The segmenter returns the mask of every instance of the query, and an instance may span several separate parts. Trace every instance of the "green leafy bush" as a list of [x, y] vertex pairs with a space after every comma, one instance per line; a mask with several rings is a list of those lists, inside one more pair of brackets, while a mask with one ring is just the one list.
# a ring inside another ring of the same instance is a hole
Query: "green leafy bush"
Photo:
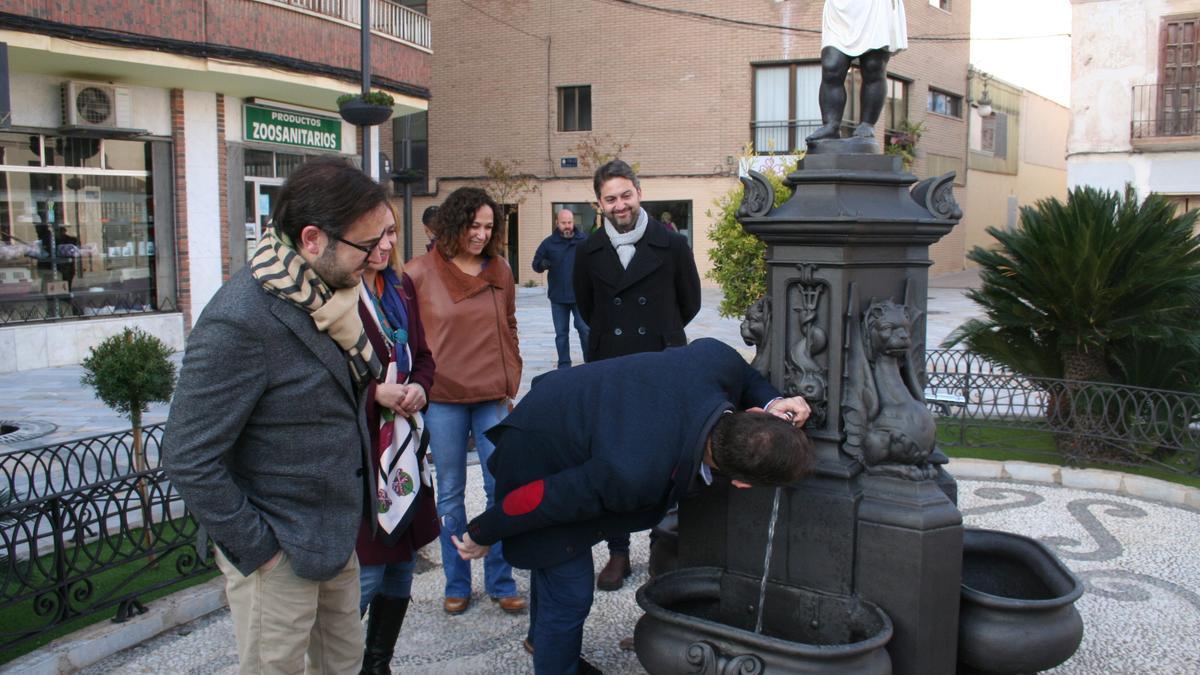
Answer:
[[97, 396], [104, 404], [128, 418], [136, 429], [141, 426], [141, 415], [148, 410], [150, 403], [170, 401], [176, 381], [176, 366], [170, 360], [173, 350], [157, 338], [137, 328], [125, 328], [123, 332], [107, 339], [92, 349], [82, 364], [85, 371], [80, 383], [93, 387]]
[[[735, 216], [742, 200], [744, 189], [740, 184], [713, 202], [717, 219], [709, 232], [714, 245], [707, 254], [714, 267], [705, 275], [721, 287], [723, 296], [719, 309], [720, 315], [726, 317], [742, 317], [750, 306], [766, 293], [767, 274], [765, 257], [766, 245], [756, 237], [744, 231]], [[794, 164], [786, 167], [767, 166], [762, 172], [772, 183], [775, 194], [774, 205], [778, 206], [790, 197], [791, 191], [784, 182], [786, 175], [796, 168]], [[714, 211], [710, 209], [705, 212], [707, 217], [714, 218]]]
[[345, 94], [338, 97], [335, 101], [339, 107], [351, 101], [360, 100], [370, 105], [393, 106], [395, 101], [391, 95], [381, 91], [371, 91], [366, 94]]
[[967, 257], [981, 266], [981, 287], [967, 294], [985, 311], [985, 318], [967, 321], [952, 333], [944, 345], [963, 343], [972, 351], [1027, 375], [1076, 380], [1120, 381], [1125, 384], [1175, 389], [1194, 389], [1200, 356], [1200, 333], [1196, 329], [1200, 311], [1200, 237], [1193, 235], [1198, 212], [1176, 215], [1174, 204], [1155, 193], [1140, 201], [1132, 188], [1122, 194], [1081, 186], [1071, 191], [1066, 202], [1048, 198], [1022, 210], [1017, 230], [987, 229], [999, 244], [995, 249], [974, 248]]

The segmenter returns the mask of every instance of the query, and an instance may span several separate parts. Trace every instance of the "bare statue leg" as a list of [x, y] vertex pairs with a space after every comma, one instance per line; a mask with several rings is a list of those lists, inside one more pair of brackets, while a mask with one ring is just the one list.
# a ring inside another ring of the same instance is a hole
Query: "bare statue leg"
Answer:
[[875, 126], [881, 114], [887, 93], [886, 71], [890, 53], [885, 49], [877, 49], [863, 53], [859, 58], [863, 81], [861, 89], [862, 113], [861, 122], [855, 130], [853, 136], [860, 138], [875, 138]]
[[819, 92], [819, 103], [823, 125], [805, 139], [808, 143], [820, 140], [838, 138], [846, 101], [845, 82], [851, 60], [848, 56], [833, 47], [824, 47], [821, 53], [822, 81]]

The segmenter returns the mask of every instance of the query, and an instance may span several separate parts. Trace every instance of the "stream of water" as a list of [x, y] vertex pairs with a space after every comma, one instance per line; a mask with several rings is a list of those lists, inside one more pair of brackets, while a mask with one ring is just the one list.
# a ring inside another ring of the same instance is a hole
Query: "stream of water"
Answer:
[[764, 560], [764, 568], [761, 582], [755, 629], [755, 633], [761, 633], [762, 629], [766, 589], [773, 546], [773, 541], [782, 489], [775, 488], [774, 500], [768, 529]]

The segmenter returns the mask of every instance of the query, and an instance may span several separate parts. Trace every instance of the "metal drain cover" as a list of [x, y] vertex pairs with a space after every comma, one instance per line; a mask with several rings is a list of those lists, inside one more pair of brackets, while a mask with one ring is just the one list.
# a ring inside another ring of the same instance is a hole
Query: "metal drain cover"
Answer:
[[57, 430], [57, 425], [49, 422], [32, 420], [12, 420], [2, 419], [0, 423], [0, 443], [4, 444], [21, 442], [47, 435]]

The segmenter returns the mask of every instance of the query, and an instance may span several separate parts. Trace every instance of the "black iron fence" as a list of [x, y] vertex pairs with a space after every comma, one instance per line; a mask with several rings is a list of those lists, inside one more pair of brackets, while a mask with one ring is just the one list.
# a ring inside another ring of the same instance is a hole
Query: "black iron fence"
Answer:
[[144, 463], [135, 458], [131, 432], [92, 437], [58, 445], [0, 455], [0, 489], [7, 490], [5, 503], [0, 506], [0, 651], [18, 647], [42, 635], [87, 617], [110, 614], [119, 622], [143, 610], [146, 596], [215, 570], [207, 540], [159, 466], [158, 446], [163, 427], [156, 425], [143, 430]]
[[1200, 475], [1200, 395], [1096, 382], [1086, 382], [1021, 376], [965, 351], [931, 350], [926, 354], [926, 401], [939, 416], [940, 442], [948, 446], [984, 447], [1056, 455], [1071, 464], [1087, 460], [1129, 466], [1147, 466], [1178, 474]]
[[0, 326], [9, 324], [103, 317], [107, 316], [179, 311], [174, 300], [168, 297], [161, 298], [156, 303], [150, 291], [74, 291], [60, 295], [27, 294], [0, 296]]
[[1141, 139], [1200, 135], [1200, 83], [1185, 84], [1169, 84], [1135, 85], [1132, 90], [1131, 138]]

